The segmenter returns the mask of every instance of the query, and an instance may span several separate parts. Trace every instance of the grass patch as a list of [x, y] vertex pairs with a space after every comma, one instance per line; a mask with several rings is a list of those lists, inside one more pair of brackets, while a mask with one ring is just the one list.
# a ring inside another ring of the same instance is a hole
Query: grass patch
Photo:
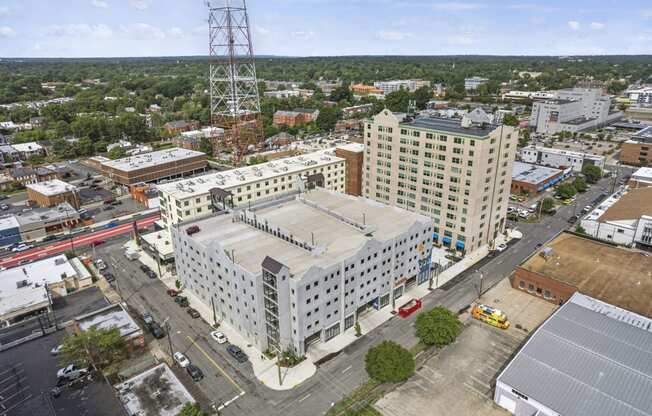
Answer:
[[[382, 396], [384, 392], [382, 390], [374, 391], [381, 383], [371, 379], [356, 389], [350, 394], [338, 402], [327, 412], [326, 416], [346, 416], [378, 415], [380, 414], [370, 405]], [[359, 409], [358, 410], [356, 405], [361, 402], [366, 402], [367, 404]]]

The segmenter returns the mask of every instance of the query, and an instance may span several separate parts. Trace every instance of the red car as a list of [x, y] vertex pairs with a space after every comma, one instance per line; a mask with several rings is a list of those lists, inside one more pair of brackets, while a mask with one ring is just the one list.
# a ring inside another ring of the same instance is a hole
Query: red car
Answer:
[[101, 246], [99, 245], [105, 244], [106, 241], [102, 240], [96, 240], [91, 243], [91, 246], [94, 247]]

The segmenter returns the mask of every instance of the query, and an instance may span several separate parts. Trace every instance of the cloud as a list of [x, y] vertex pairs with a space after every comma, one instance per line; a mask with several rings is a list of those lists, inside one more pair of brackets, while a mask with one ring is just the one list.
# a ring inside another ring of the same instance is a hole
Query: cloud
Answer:
[[446, 2], [444, 3], [438, 3], [433, 5], [432, 7], [435, 11], [452, 12], [460, 12], [471, 11], [481, 9], [485, 7], [485, 5], [480, 3], [451, 2]]
[[259, 26], [255, 25], [254, 27], [254, 31], [259, 34], [263, 36], [266, 36], [270, 34], [271, 32], [270, 30], [264, 27]]
[[93, 6], [97, 8], [104, 8], [104, 9], [108, 8], [108, 4], [106, 1], [100, 0], [92, 0], [91, 2], [92, 6]]
[[594, 30], [600, 30], [604, 29], [605, 25], [604, 23], [598, 22], [593, 22], [591, 23], [590, 24], [590, 28]]
[[136, 40], [155, 40], [153, 39], [161, 40], [166, 38], [166, 35], [164, 31], [158, 27], [144, 23], [136, 23], [121, 27], [121, 31], [125, 34], [131, 39]]
[[185, 34], [183, 30], [181, 28], [177, 27], [171, 27], [166, 33], [172, 37], [180, 38], [184, 36]]
[[311, 39], [314, 37], [315, 33], [312, 31], [296, 31], [289, 33], [292, 37], [301, 39], [306, 40]]
[[463, 35], [456, 35], [448, 36], [447, 39], [448, 44], [453, 45], [459, 46], [470, 45], [474, 43], [475, 41], [473, 37], [469, 35], [465, 35], [461, 34]]
[[133, 8], [137, 9], [138, 10], [144, 10], [148, 8], [149, 6], [149, 0], [129, 0], [129, 5]]
[[0, 26], [0, 38], [7, 38], [14, 37], [16, 34], [15, 30], [13, 28], [6, 26]]
[[11, 14], [11, 10], [9, 7], [5, 6], [0, 6], [0, 17], [5, 17], [10, 15]]
[[572, 30], [577, 31], [579, 30], [581, 26], [579, 22], [575, 21], [568, 21], [567, 23], [568, 27]]
[[409, 32], [405, 32], [390, 30], [385, 30], [377, 32], [376, 37], [381, 40], [392, 41], [400, 41], [408, 39], [414, 37], [414, 34]]
[[93, 25], [83, 24], [67, 24], [65, 25], [51, 25], [46, 28], [46, 35], [53, 37], [81, 37], [86, 38], [90, 37], [99, 38], [109, 38], [113, 33], [112, 29], [108, 26], [104, 24]]
[[539, 12], [543, 13], [548, 12], [552, 12], [560, 10], [558, 7], [549, 6], [545, 5], [530, 3], [520, 3], [516, 4], [508, 5], [507, 9], [519, 11], [535, 12]]

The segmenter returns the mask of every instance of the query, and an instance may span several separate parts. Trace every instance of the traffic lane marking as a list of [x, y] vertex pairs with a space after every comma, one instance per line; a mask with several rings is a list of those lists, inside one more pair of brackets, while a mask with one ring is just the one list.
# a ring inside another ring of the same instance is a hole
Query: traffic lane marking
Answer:
[[223, 370], [207, 352], [197, 344], [196, 340], [195, 340], [189, 336], [186, 336], [191, 343], [191, 345], [198, 349], [207, 359], [215, 367], [223, 374], [228, 381], [242, 393], [244, 393], [244, 390], [227, 374], [225, 370]]

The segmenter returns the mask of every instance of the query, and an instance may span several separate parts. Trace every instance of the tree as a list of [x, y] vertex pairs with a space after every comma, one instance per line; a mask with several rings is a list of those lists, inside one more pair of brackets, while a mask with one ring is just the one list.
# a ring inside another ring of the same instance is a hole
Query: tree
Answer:
[[592, 165], [587, 165], [582, 169], [582, 173], [585, 175], [587, 182], [593, 184], [598, 182], [602, 176], [602, 171], [598, 166]]
[[429, 311], [421, 313], [417, 316], [416, 323], [416, 335], [425, 345], [433, 345], [440, 347], [447, 345], [455, 341], [462, 329], [462, 325], [457, 316], [449, 310], [440, 306]]
[[414, 372], [415, 368], [414, 358], [410, 352], [398, 344], [392, 341], [385, 341], [370, 349], [369, 349], [365, 357], [365, 368], [370, 377], [380, 382], [396, 382], [403, 381], [410, 377]]
[[213, 148], [213, 144], [210, 138], [206, 137], [202, 137], [200, 141], [199, 147], [199, 151], [200, 151], [208, 155], [208, 156], [212, 156], [213, 154], [214, 149]]
[[581, 224], [577, 224], [575, 231], [580, 234], [586, 234], [586, 230], [583, 228]]
[[411, 99], [411, 95], [406, 89], [402, 88], [400, 90], [392, 92], [386, 95], [385, 100], [385, 104], [387, 108], [394, 112], [407, 112], [409, 103]]
[[506, 114], [503, 119], [503, 123], [504, 125], [513, 126], [515, 127], [518, 126], [519, 122], [518, 118], [515, 115], [511, 114]]
[[354, 325], [355, 334], [357, 337], [361, 336], [362, 332], [361, 331], [361, 327], [359, 323], [359, 321], [356, 321]]
[[541, 211], [545, 213], [547, 213], [551, 212], [554, 207], [554, 200], [553, 198], [545, 197], [541, 202], [542, 206], [541, 207]]
[[74, 363], [80, 366], [86, 367], [91, 366], [101, 370], [111, 366], [122, 360], [127, 355], [127, 347], [125, 342], [120, 333], [119, 328], [115, 327], [108, 329], [99, 329], [95, 326], [93, 326], [78, 334], [69, 336], [64, 340], [61, 357], [62, 363], [66, 365]]
[[341, 86], [334, 89], [330, 94], [329, 99], [336, 102], [345, 101], [351, 102], [353, 99], [353, 94], [350, 89], [348, 84], [342, 84]]
[[573, 182], [572, 184], [575, 189], [579, 192], [581, 193], [585, 192], [588, 188], [588, 186], [585, 179], [580, 177], [577, 177]]
[[122, 158], [126, 156], [126, 150], [121, 146], [117, 146], [112, 148], [112, 149], [108, 151], [107, 155], [109, 159], [113, 160]]
[[576, 195], [577, 191], [576, 190], [573, 186], [572, 184], [565, 183], [560, 185], [557, 188], [557, 194], [558, 194], [564, 199], [572, 198], [572, 197]]
[[433, 90], [429, 87], [425, 86], [418, 89], [413, 93], [413, 97], [416, 102], [417, 109], [421, 110], [426, 108], [428, 102], [432, 99], [433, 95]]
[[179, 416], [207, 416], [207, 414], [201, 410], [201, 409], [198, 403], [191, 404], [193, 403], [187, 402], [183, 407], [178, 415]]
[[332, 130], [335, 126], [337, 122], [338, 117], [337, 110], [333, 108], [326, 107], [321, 109], [316, 121], [317, 126], [323, 131]]

